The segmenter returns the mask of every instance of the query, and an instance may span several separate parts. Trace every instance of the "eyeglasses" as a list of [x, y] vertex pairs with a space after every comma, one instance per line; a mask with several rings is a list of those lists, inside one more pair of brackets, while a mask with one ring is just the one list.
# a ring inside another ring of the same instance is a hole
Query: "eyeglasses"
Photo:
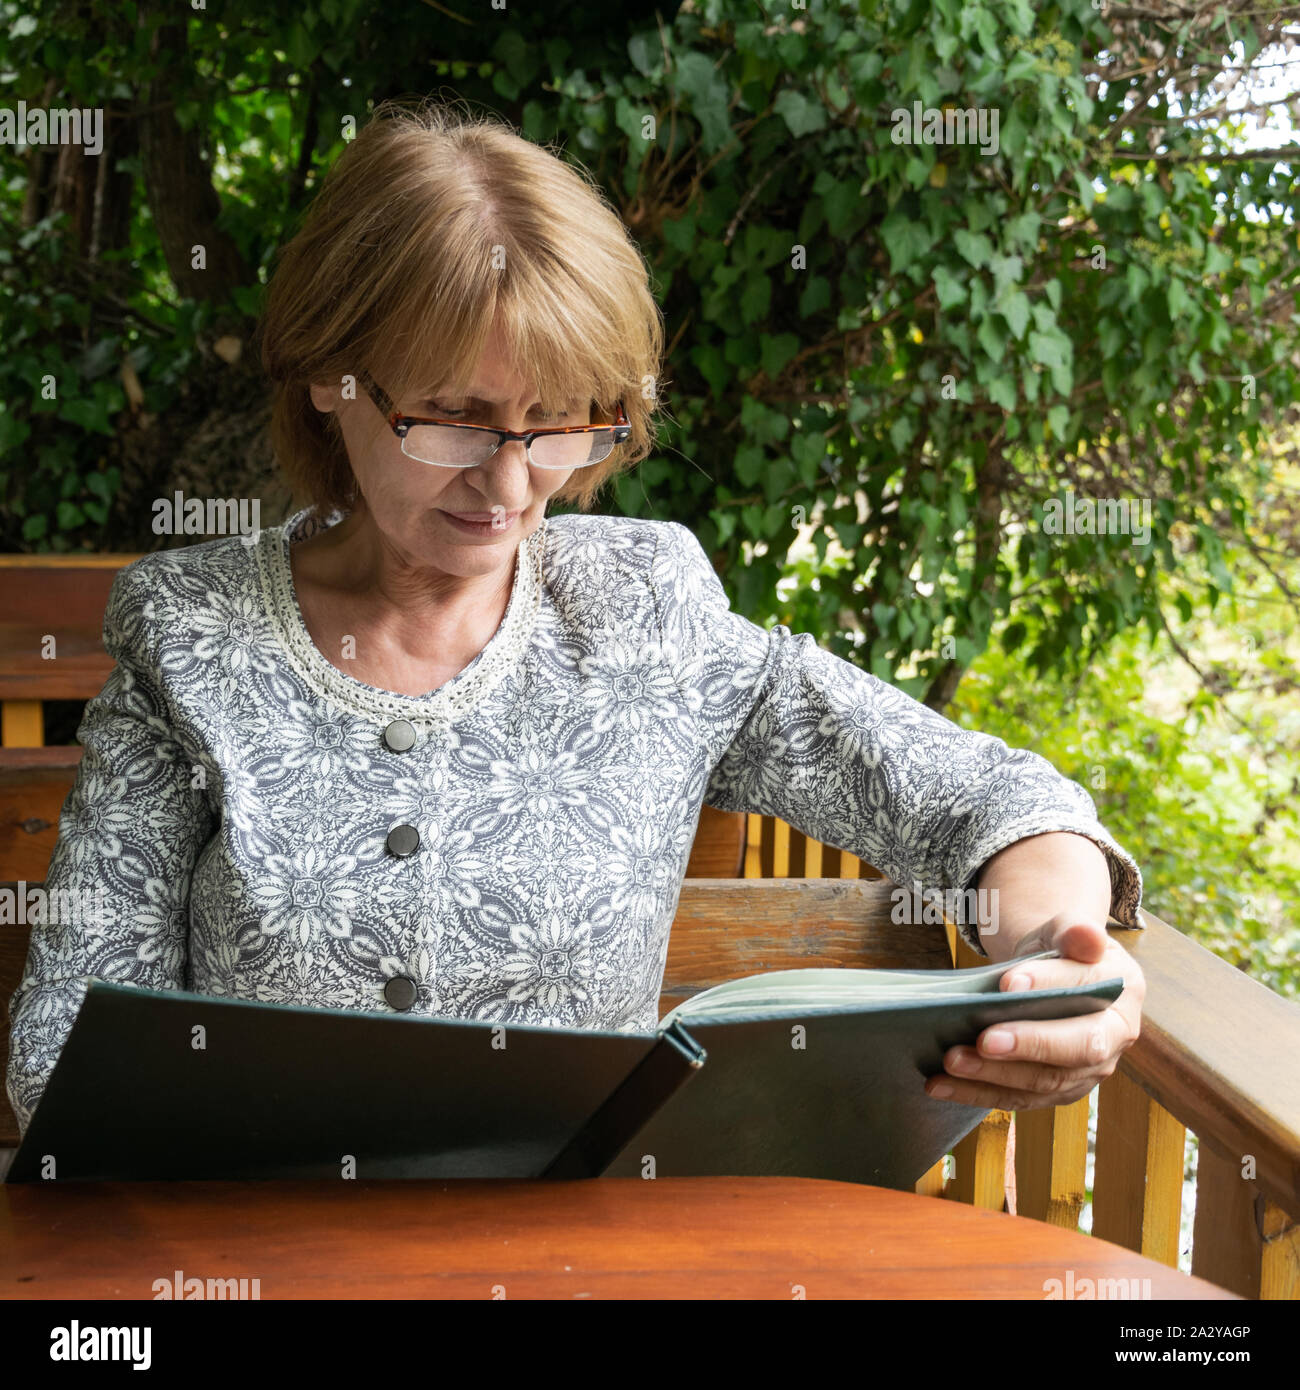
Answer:
[[574, 469], [599, 463], [630, 436], [631, 428], [620, 401], [613, 424], [545, 428], [521, 432], [400, 413], [386, 392], [363, 370], [358, 378], [401, 442], [402, 453], [416, 460], [438, 466], [457, 468], [473, 467], [487, 462], [507, 440], [523, 441], [530, 464], [545, 469]]

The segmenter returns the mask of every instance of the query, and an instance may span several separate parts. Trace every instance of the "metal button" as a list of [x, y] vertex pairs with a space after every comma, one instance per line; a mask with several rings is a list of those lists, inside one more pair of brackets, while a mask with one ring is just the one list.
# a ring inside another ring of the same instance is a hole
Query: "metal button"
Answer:
[[419, 846], [419, 836], [416, 828], [408, 824], [401, 824], [392, 828], [387, 836], [386, 843], [388, 850], [395, 855], [406, 856], [414, 852]]
[[398, 719], [391, 722], [383, 731], [383, 740], [391, 751], [402, 752], [409, 750], [416, 743], [416, 731], [411, 723], [403, 719]]
[[417, 988], [413, 980], [403, 975], [389, 978], [384, 987], [384, 995], [387, 1002], [396, 1010], [406, 1011], [411, 1008], [417, 996]]

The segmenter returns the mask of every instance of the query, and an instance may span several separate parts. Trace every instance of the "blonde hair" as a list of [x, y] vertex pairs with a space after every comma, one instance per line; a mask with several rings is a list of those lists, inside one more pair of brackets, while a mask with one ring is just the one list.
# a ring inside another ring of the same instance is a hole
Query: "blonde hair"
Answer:
[[590, 177], [500, 121], [427, 98], [414, 109], [386, 100], [329, 170], [298, 231], [279, 253], [258, 331], [263, 366], [275, 385], [270, 434], [278, 463], [296, 498], [309, 498], [322, 514], [354, 504], [356, 484], [335, 415], [316, 410], [308, 386], [368, 370], [395, 401], [469, 383], [493, 324], [499, 321], [511, 359], [536, 388], [543, 410], [561, 409], [576, 397], [593, 401], [593, 422], [614, 419], [613, 406], [623, 402], [631, 434], [603, 463], [579, 469], [552, 496], [587, 511], [606, 482], [647, 455], [653, 444], [663, 342], [662, 314], [650, 290], [648, 266], [620, 218]]

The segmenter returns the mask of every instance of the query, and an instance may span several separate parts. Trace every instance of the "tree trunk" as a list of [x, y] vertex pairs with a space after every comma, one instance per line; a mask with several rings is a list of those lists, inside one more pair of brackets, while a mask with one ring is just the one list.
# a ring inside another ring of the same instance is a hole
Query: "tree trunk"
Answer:
[[[49, 209], [50, 192], [48, 185], [54, 163], [55, 151], [48, 152], [41, 147], [31, 146], [26, 157], [26, 183], [21, 223], [24, 228], [29, 228], [46, 215]], [[58, 89], [57, 79], [50, 77], [46, 83], [41, 101], [42, 108], [48, 110]]]
[[[221, 207], [204, 154], [198, 127], [183, 128], [176, 116], [175, 99], [193, 88], [192, 68], [187, 59], [186, 9], [162, 11], [156, 0], [140, 4], [140, 25], [146, 28], [159, 13], [180, 15], [158, 25], [152, 32], [151, 54], [158, 67], [143, 96], [138, 126], [141, 161], [146, 195], [172, 280], [183, 298], [220, 302], [251, 278], [234, 243], [215, 226]], [[205, 264], [197, 269], [193, 264], [196, 246], [204, 249]]]
[[98, 261], [107, 253], [125, 248], [129, 244], [132, 221], [132, 209], [135, 181], [133, 173], [116, 168], [119, 161], [137, 154], [139, 150], [137, 124], [133, 116], [106, 108], [105, 113], [105, 145], [101, 158], [96, 193], [90, 257]]

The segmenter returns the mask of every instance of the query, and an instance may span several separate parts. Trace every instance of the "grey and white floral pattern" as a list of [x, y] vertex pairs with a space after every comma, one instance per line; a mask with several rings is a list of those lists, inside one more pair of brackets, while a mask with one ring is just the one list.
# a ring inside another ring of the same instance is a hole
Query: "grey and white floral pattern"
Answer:
[[[1075, 830], [1101, 845], [1111, 867], [1114, 917], [1133, 926], [1142, 886], [1136, 865], [1104, 832], [1088, 794], [1036, 755], [959, 727], [782, 625], [768, 631], [735, 614], [699, 542], [683, 525], [586, 514], [551, 517], [519, 547], [510, 605], [494, 638], [457, 677], [423, 698], [377, 690], [336, 669], [312, 643], [293, 592], [289, 545], [338, 520], [303, 511], [249, 545], [236, 536], [141, 558], [116, 576], [105, 617], [104, 642], [117, 665], [79, 727], [85, 757], [62, 813], [48, 887], [105, 889], [107, 924], [36, 923], [25, 970], [12, 1002], [7, 1094], [25, 1131], [92, 977], [285, 1004], [388, 1011], [384, 983], [403, 974], [417, 986], [413, 1012], [523, 1024], [617, 1030], [654, 1028], [669, 935], [701, 806], [777, 815], [819, 841], [850, 850], [901, 884], [964, 889], [990, 855], [1028, 834]], [[415, 747], [392, 752], [382, 733], [398, 717], [416, 726]], [[414, 854], [390, 853], [386, 837], [399, 824], [419, 834]]]

